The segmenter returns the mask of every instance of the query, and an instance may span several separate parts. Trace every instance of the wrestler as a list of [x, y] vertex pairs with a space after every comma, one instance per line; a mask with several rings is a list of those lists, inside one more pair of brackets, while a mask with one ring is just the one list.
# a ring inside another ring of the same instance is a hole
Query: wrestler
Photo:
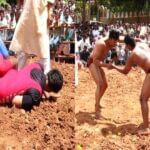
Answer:
[[104, 63], [104, 59], [106, 56], [109, 50], [111, 50], [115, 45], [116, 47], [117, 42], [119, 38], [119, 32], [115, 30], [111, 30], [109, 34], [109, 37], [105, 37], [104, 39], [101, 39], [96, 42], [96, 45], [88, 60], [87, 65], [89, 68], [91, 74], [95, 82], [97, 87], [96, 86], [95, 97], [95, 116], [98, 120], [100, 117], [100, 107], [101, 109], [100, 101], [104, 93], [107, 88], [107, 82], [103, 68], [104, 67], [108, 68], [112, 66], [109, 64]]
[[142, 110], [143, 125], [141, 129], [139, 129], [138, 133], [141, 134], [150, 134], [149, 123], [149, 119], [148, 121], [149, 115], [149, 113], [148, 100], [150, 96], [150, 91], [149, 93], [150, 85], [150, 49], [146, 48], [144, 44], [143, 47], [141, 43], [141, 45], [136, 44], [134, 39], [127, 35], [124, 40], [125, 44], [126, 44], [126, 48], [127, 50], [131, 50], [131, 53], [127, 60], [126, 64], [124, 68], [120, 68], [114, 65], [112, 66], [121, 73], [126, 74], [130, 71], [133, 65], [136, 65], [140, 67], [145, 71], [146, 75], [142, 88], [140, 96], [141, 112]]
[[45, 75], [43, 69], [40, 64], [36, 63], [32, 63], [25, 66], [22, 70], [18, 71], [16, 69], [12, 69], [7, 72], [1, 79], [0, 77], [0, 103], [3, 104], [11, 104], [16, 106], [17, 107], [22, 108], [26, 110], [30, 110], [32, 109], [34, 105], [39, 105], [41, 100], [42, 100], [42, 94], [44, 94], [44, 91], [52, 92], [56, 92], [56, 93], [62, 88], [63, 82], [63, 77], [61, 73], [56, 69], [51, 69], [53, 70], [49, 71], [47, 75]]

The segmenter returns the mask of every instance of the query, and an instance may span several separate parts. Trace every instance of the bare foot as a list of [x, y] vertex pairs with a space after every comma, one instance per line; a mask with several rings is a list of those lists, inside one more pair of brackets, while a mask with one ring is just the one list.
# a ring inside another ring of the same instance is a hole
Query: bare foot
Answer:
[[[138, 130], [140, 130], [145, 128], [143, 123], [142, 123], [138, 126]], [[149, 128], [150, 128], [150, 121], [149, 121]], [[149, 119], [150, 120], [150, 119]]]
[[138, 126], [138, 130], [144, 129], [144, 124], [142, 123]]
[[104, 106], [100, 105], [99, 106], [100, 109], [104, 108]]
[[145, 129], [140, 129], [138, 132], [139, 135], [150, 135], [150, 129], [148, 128], [143, 128]]
[[95, 111], [95, 119], [102, 120], [107, 120], [107, 118], [106, 118], [101, 115], [101, 111], [97, 111], [96, 113]]
[[99, 104], [99, 105], [94, 104], [96, 105], [94, 106], [100, 109], [104, 108], [104, 106]]

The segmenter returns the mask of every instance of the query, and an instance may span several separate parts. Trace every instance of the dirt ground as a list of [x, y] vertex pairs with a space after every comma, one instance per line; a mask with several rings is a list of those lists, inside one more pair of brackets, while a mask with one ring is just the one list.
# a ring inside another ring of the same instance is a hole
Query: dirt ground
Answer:
[[26, 112], [21, 109], [4, 107], [0, 107], [0, 150], [54, 150], [63, 149], [61, 150], [70, 149], [74, 149], [75, 145], [74, 137], [75, 133], [74, 128], [75, 123], [74, 122], [74, 82], [73, 84], [74, 76], [74, 65], [61, 63], [63, 64], [54, 63], [55, 67], [59, 68], [62, 73], [64, 77], [64, 85], [60, 93], [61, 95], [56, 102], [45, 101], [41, 102], [40, 106], [35, 108], [30, 112]]
[[141, 113], [139, 100], [140, 92], [145, 75], [143, 71], [138, 68], [133, 69], [127, 76], [121, 74], [114, 70], [109, 70], [105, 69], [106, 74], [108, 82], [108, 88], [102, 99], [101, 103], [104, 107], [101, 112], [102, 116], [101, 119], [97, 120], [94, 117], [94, 96], [96, 87], [94, 82], [91, 77], [87, 68], [83, 68], [85, 69], [79, 71], [79, 84], [76, 88], [75, 105], [76, 120], [75, 118], [76, 124], [75, 132], [76, 134], [77, 150], [150, 150], [150, 136], [139, 136], [137, 133], [138, 127], [142, 121]]

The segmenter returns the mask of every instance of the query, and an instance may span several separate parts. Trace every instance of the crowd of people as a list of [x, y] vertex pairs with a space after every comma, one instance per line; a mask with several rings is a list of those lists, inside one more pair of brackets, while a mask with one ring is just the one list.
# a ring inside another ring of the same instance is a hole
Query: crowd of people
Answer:
[[75, 1], [73, 0], [67, 0], [69, 1], [61, 0], [56, 0], [54, 8], [53, 18], [54, 17], [53, 23], [57, 25], [58, 26], [65, 25], [65, 24], [69, 26], [74, 23], [74, 16], [75, 18], [74, 14], [75, 16], [74, 10], [75, 12]]
[[51, 51], [54, 51], [54, 53], [63, 55], [66, 54], [74, 53], [74, 49], [75, 25], [75, 21], [74, 23], [75, 17], [75, 12], [74, 14], [75, 8], [75, 1], [73, 0], [63, 1], [65, 0], [56, 0], [55, 3], [53, 15], [54, 20], [53, 18], [52, 26], [50, 29], [50, 47]]
[[[88, 58], [88, 57], [93, 49], [95, 48], [95, 44], [98, 40], [107, 36], [108, 36], [109, 32], [111, 29], [115, 29], [119, 31], [120, 32], [120, 36], [123, 36], [127, 34], [134, 38], [138, 41], [147, 45], [150, 46], [150, 24], [128, 24], [130, 23], [121, 24], [107, 25], [97, 22], [91, 24], [86, 23], [86, 25], [82, 25], [82, 23], [76, 30], [76, 53], [80, 55], [80, 59], [84, 66], [86, 66]], [[130, 53], [129, 51], [126, 51], [125, 46], [125, 44], [121, 43], [119, 43], [109, 51], [105, 60], [105, 62], [113, 62], [116, 64], [120, 65], [124, 65]], [[84, 30], [84, 32], [80, 32], [83, 30]]]
[[[75, 6], [75, 1], [73, 0], [66, 1], [62, 0], [56, 0], [54, 4], [52, 12], [50, 12], [51, 18], [49, 22], [49, 26], [50, 30], [49, 41], [50, 47], [53, 48], [58, 47], [61, 42], [64, 41], [74, 41], [74, 22], [75, 18], [74, 14]], [[0, 38], [4, 41], [8, 41], [12, 40], [13, 34], [14, 34], [14, 30], [18, 21], [20, 15], [23, 10], [23, 5], [21, 5], [19, 6], [14, 4], [12, 5], [7, 4], [0, 7]]]
[[[67, 0], [69, 1], [61, 0], [56, 0], [54, 4], [54, 8], [52, 12], [52, 19], [50, 23], [56, 26], [66, 25], [70, 25], [74, 23], [75, 15], [74, 17], [75, 5], [75, 1], [73, 0]], [[2, 5], [0, 8], [0, 27], [15, 28], [16, 24], [16, 22], [18, 22], [19, 17], [23, 9], [23, 4], [19, 5], [13, 4], [5, 4], [7, 5]]]

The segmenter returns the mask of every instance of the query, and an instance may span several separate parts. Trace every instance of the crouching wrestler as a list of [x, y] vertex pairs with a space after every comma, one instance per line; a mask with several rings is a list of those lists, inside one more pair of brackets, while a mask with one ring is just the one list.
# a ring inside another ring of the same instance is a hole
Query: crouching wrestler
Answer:
[[7, 72], [1, 79], [0, 77], [0, 104], [10, 104], [14, 105], [19, 108], [22, 108], [26, 110], [31, 110], [35, 104], [37, 106], [39, 105], [41, 100], [42, 100], [42, 96], [44, 93], [44, 91], [51, 92], [49, 91], [56, 92], [56, 93], [60, 91], [63, 85], [63, 77], [60, 71], [56, 69], [53, 69], [48, 72], [45, 76], [43, 69], [40, 64], [36, 63], [32, 63], [25, 66], [22, 70], [18, 71], [16, 69], [12, 69]]

